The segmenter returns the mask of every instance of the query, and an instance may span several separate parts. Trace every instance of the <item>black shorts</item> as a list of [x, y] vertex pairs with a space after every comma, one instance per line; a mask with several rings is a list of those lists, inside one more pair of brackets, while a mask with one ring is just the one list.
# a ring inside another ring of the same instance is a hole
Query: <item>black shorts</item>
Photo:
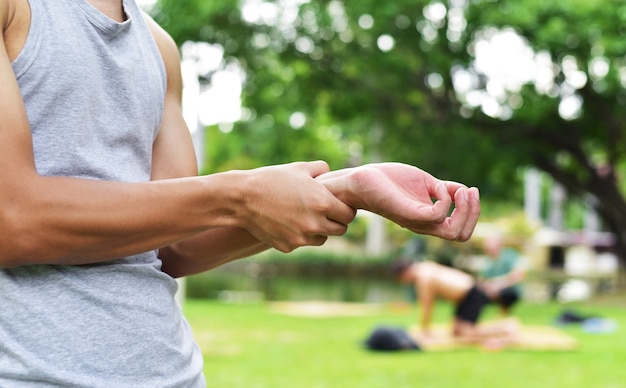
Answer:
[[520, 297], [520, 291], [512, 287], [503, 289], [499, 292], [496, 298], [495, 302], [499, 305], [505, 308], [509, 308], [519, 301]]
[[458, 305], [455, 313], [455, 317], [463, 321], [474, 323], [476, 323], [484, 306], [490, 303], [490, 298], [481, 290], [474, 285], [468, 292]]

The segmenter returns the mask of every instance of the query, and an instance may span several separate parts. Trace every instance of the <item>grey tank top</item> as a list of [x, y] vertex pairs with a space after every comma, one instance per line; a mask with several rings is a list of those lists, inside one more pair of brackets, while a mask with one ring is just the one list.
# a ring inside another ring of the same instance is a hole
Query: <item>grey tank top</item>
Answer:
[[[0, 270], [0, 387], [205, 387], [201, 353], [174, 297], [178, 286], [175, 280], [162, 272], [156, 250], [96, 265], [70, 266], [39, 265]], [[149, 180], [152, 145], [160, 126], [167, 80], [161, 56], [135, 0], [123, 0], [127, 20], [121, 23], [111, 20], [84, 0], [30, 0], [31, 24], [25, 47], [12, 64], [26, 107], [33, 138], [36, 166], [40, 174], [118, 181], [137, 182]]]

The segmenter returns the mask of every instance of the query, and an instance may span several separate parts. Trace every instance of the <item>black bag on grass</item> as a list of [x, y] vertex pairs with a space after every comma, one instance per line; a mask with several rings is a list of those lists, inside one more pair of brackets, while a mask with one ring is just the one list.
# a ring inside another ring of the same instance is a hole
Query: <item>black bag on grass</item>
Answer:
[[379, 326], [374, 329], [365, 342], [367, 348], [374, 351], [389, 351], [412, 350], [420, 350], [419, 346], [408, 334], [403, 328], [384, 326]]

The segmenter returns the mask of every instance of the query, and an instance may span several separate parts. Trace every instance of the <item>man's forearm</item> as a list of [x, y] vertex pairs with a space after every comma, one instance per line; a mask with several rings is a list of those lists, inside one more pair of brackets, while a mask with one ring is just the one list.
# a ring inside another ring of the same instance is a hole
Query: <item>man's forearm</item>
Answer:
[[[260, 168], [247, 171], [233, 171], [199, 177], [159, 180], [141, 183], [114, 182], [64, 177], [50, 177], [40, 176], [28, 168], [3, 170], [2, 176], [7, 184], [0, 186], [0, 237], [0, 267], [11, 267], [33, 264], [50, 264], [73, 265], [96, 263], [165, 247], [215, 228], [232, 227], [245, 229], [249, 234], [243, 251], [231, 257], [249, 253], [245, 247], [260, 241], [283, 252], [288, 252], [302, 246], [323, 244], [329, 236], [337, 236], [345, 233], [348, 223], [354, 219], [355, 210], [333, 196], [315, 177], [329, 169], [325, 162], [302, 162]], [[227, 241], [218, 241], [211, 244], [229, 246], [228, 251], [238, 249]]]
[[[192, 178], [143, 183], [130, 183], [110, 182], [60, 177], [30, 177], [22, 187], [2, 190], [4, 202], [0, 216], [1, 222], [0, 244], [3, 248], [0, 254], [0, 266], [9, 267], [30, 264], [85, 264], [113, 259], [158, 248], [189, 237], [211, 227], [228, 226], [234, 223], [231, 210], [237, 206], [228, 197], [228, 190], [219, 187], [233, 187], [235, 179], [227, 174], [211, 178]], [[211, 197], [222, 199], [213, 203], [206, 200]]]
[[232, 261], [250, 256], [268, 249], [267, 245], [261, 242], [243, 228], [226, 228], [212, 229], [159, 250], [159, 257], [163, 263], [162, 270], [173, 277], [181, 277], [203, 272]]
[[496, 277], [486, 280], [491, 286], [499, 291], [506, 288], [513, 286], [519, 283], [523, 280], [524, 276], [524, 271], [515, 269], [507, 274]]

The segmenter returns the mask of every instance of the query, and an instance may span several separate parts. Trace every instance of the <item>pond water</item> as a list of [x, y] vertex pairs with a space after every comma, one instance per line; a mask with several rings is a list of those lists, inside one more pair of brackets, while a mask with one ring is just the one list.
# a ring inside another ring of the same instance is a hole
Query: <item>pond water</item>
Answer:
[[292, 301], [315, 300], [368, 303], [385, 303], [412, 300], [413, 296], [411, 288], [388, 280], [362, 277], [306, 275], [278, 275], [254, 274], [243, 272], [228, 272], [212, 271], [188, 278], [186, 286], [187, 297], [198, 298], [218, 299], [235, 302], [257, 301], [261, 300], [270, 301]]

